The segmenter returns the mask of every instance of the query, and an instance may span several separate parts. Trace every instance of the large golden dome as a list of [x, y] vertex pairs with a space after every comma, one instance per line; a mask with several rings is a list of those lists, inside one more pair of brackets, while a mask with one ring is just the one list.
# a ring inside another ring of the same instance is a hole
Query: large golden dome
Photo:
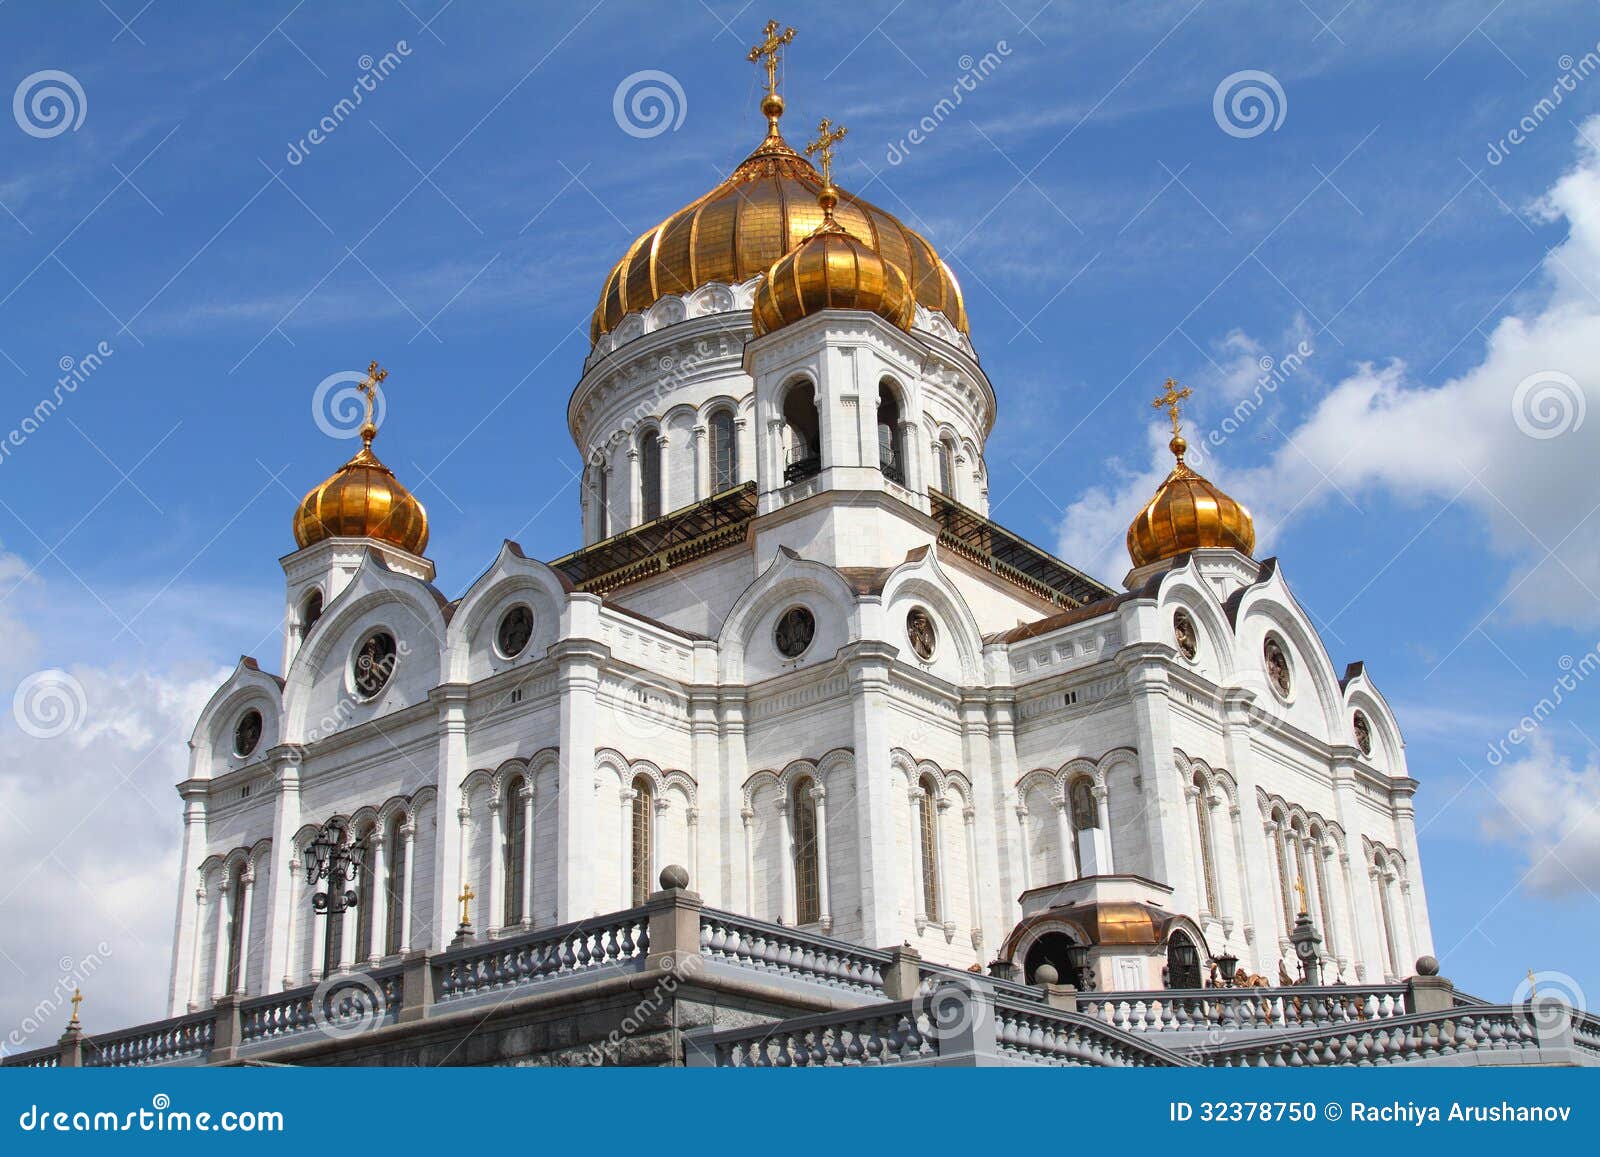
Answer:
[[1169, 444], [1177, 463], [1148, 504], [1133, 521], [1127, 533], [1127, 549], [1135, 568], [1201, 548], [1230, 548], [1249, 556], [1255, 547], [1253, 520], [1248, 510], [1184, 463], [1186, 441], [1176, 433]]
[[[781, 112], [781, 98], [769, 98], [769, 131], [765, 140], [725, 181], [639, 237], [611, 271], [592, 318], [591, 343], [617, 326], [627, 314], [647, 308], [663, 296], [687, 293], [707, 283], [738, 284], [764, 272], [824, 224], [818, 198], [823, 182], [815, 167], [782, 139], [772, 107]], [[955, 277], [924, 238], [889, 213], [843, 191], [834, 217], [857, 241], [906, 273], [917, 304], [943, 313], [960, 332], [969, 331], [962, 295]]]
[[301, 500], [293, 519], [293, 534], [300, 549], [333, 537], [365, 537], [384, 541], [420, 557], [425, 550], [429, 539], [428, 517], [423, 506], [395, 477], [392, 471], [377, 458], [370, 447], [378, 431], [373, 419], [373, 398], [377, 387], [388, 375], [374, 361], [369, 367], [367, 377], [358, 388], [366, 397], [366, 414], [359, 432], [363, 443], [359, 452]]

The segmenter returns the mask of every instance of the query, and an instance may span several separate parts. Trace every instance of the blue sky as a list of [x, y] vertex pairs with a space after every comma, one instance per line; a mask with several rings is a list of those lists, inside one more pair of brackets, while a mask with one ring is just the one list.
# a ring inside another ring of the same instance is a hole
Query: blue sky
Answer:
[[[989, 453], [993, 517], [1115, 584], [1127, 566], [1120, 533], [1165, 468], [1161, 421], [1148, 404], [1168, 374], [1196, 388], [1193, 431], [1224, 434], [1203, 467], [1256, 509], [1264, 553], [1277, 554], [1338, 663], [1364, 659], [1406, 727], [1437, 946], [1447, 975], [1488, 998], [1508, 999], [1527, 969], [1568, 973], [1575, 988], [1599, 988], [1600, 689], [1585, 682], [1600, 632], [1600, 518], [1593, 518], [1600, 394], [1600, 160], [1600, 80], [1581, 63], [1600, 41], [1595, 3], [1269, 4], [863, 3], [767, 11], [725, 0], [685, 3], [249, 5], [11, 2], [0, 6], [0, 79], [9, 91], [44, 69], [69, 73], [83, 93], [77, 127], [0, 122], [0, 441], [55, 390], [64, 360], [111, 350], [50, 417], [0, 454], [0, 671], [6, 698], [34, 672], [64, 667], [86, 688], [82, 716], [66, 735], [41, 741], [0, 718], [0, 929], [7, 1030], [93, 955], [101, 1023], [155, 1015], [165, 982], [184, 744], [195, 709], [241, 652], [278, 665], [281, 570], [294, 500], [351, 452], [313, 422], [311, 394], [326, 376], [380, 359], [390, 372], [381, 454], [429, 505], [441, 589], [459, 595], [508, 536], [545, 559], [578, 545], [576, 457], [562, 420], [603, 276], [633, 236], [708, 188], [759, 140], [755, 71], [743, 56], [770, 15], [801, 28], [786, 63], [791, 141], [827, 115], [849, 126], [837, 179], [923, 230], [964, 282], [977, 347], [1001, 402]], [[618, 84], [643, 69], [668, 72], [682, 91], [680, 124], [650, 137], [625, 133], [612, 112]], [[1250, 69], [1270, 74], [1273, 128], [1219, 120], [1213, 100], [1225, 78]], [[400, 61], [321, 143], [289, 155], [379, 57]], [[1561, 704], [1501, 757], [1488, 751], [1566, 677]], [[935, 108], [988, 53], [993, 61], [947, 113]], [[1294, 370], [1258, 394], [1264, 357]]]

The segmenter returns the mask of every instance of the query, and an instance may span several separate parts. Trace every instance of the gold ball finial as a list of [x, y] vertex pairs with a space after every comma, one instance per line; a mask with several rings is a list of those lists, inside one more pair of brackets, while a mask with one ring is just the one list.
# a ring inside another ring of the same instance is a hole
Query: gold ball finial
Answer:
[[774, 122], [783, 115], [785, 103], [780, 94], [770, 93], [763, 98], [760, 108], [763, 115]]

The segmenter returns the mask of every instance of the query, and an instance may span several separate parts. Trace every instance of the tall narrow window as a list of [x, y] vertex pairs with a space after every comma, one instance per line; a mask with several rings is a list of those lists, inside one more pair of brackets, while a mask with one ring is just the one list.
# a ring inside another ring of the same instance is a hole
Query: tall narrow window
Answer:
[[596, 521], [596, 535], [598, 540], [609, 537], [610, 516], [609, 505], [609, 472], [603, 464], [595, 467], [597, 472], [596, 491], [597, 514]]
[[919, 802], [919, 833], [922, 855], [922, 884], [925, 913], [929, 921], [937, 922], [941, 919], [938, 872], [938, 845], [935, 804], [937, 789], [931, 778], [925, 777], [921, 782], [921, 796]]
[[938, 476], [938, 490], [948, 496], [954, 496], [954, 456], [951, 444], [948, 439], [940, 438], [936, 444]]
[[652, 846], [653, 790], [649, 778], [639, 776], [633, 783], [634, 795], [632, 803], [632, 896], [634, 905], [643, 904], [648, 898], [650, 891], [650, 873]]
[[390, 822], [386, 840], [388, 855], [386, 898], [387, 907], [385, 956], [397, 954], [405, 940], [403, 923], [410, 915], [404, 910], [404, 885], [407, 869], [404, 837], [405, 816], [397, 813]]
[[1216, 878], [1214, 866], [1209, 796], [1206, 783], [1198, 771], [1192, 781], [1197, 792], [1194, 803], [1201, 862], [1198, 866], [1202, 875], [1205, 899], [1205, 911], [1214, 915], [1219, 912]]
[[1399, 953], [1393, 916], [1388, 873], [1381, 859], [1375, 856], [1373, 867], [1373, 882], [1377, 893], [1384, 936], [1384, 951], [1386, 972], [1389, 977], [1399, 977]]
[[324, 937], [324, 947], [325, 975], [331, 975], [339, 970], [342, 948], [344, 919], [342, 915], [330, 912], [323, 918], [325, 922]]
[[1284, 920], [1284, 936], [1293, 927], [1295, 914], [1291, 897], [1292, 883], [1286, 845], [1285, 820], [1281, 812], [1273, 812], [1275, 854], [1278, 868], [1278, 877], [1280, 897], [1280, 906]]
[[821, 918], [817, 840], [817, 823], [816, 804], [812, 794], [813, 782], [810, 778], [803, 778], [796, 783], [793, 792], [791, 812], [793, 819], [794, 863], [796, 889], [797, 922], [802, 925], [819, 922]]
[[711, 492], [718, 493], [736, 485], [738, 478], [738, 464], [734, 417], [732, 411], [723, 408], [713, 414], [709, 421]]
[[[1078, 777], [1070, 786], [1068, 795], [1074, 838], [1074, 853], [1076, 865], [1076, 875], [1080, 877], [1084, 874], [1083, 853], [1083, 842], [1091, 837], [1082, 834], [1098, 827], [1098, 809], [1093, 794], [1092, 781], [1087, 777]], [[1105, 871], [1102, 865], [1096, 870]]]
[[506, 791], [503, 811], [506, 817], [503, 859], [504, 897], [504, 927], [512, 927], [520, 923], [524, 915], [521, 909], [523, 891], [525, 854], [527, 837], [525, 809], [521, 797], [524, 788], [522, 779], [512, 780]]
[[899, 402], [893, 390], [885, 381], [880, 387], [877, 415], [877, 430], [881, 472], [890, 480], [901, 484], [905, 482], [905, 465], [900, 428], [901, 414]]
[[[357, 962], [366, 961], [373, 955], [373, 921], [377, 899], [374, 857], [370, 850], [362, 858], [358, 876], [357, 933], [355, 958]], [[362, 837], [370, 843], [373, 828], [368, 828]]]
[[307, 596], [302, 605], [302, 637], [307, 634], [322, 615], [324, 602], [323, 595], [320, 589], [313, 589]]
[[645, 433], [641, 439], [639, 449], [639, 459], [641, 494], [641, 521], [649, 522], [661, 516], [662, 470], [659, 434], [653, 430]]
[[815, 398], [815, 387], [808, 381], [800, 380], [789, 386], [783, 398], [785, 461], [784, 479], [786, 484], [796, 483], [817, 475], [822, 470], [822, 460], [820, 438], [820, 421]]
[[241, 950], [244, 936], [244, 882], [245, 867], [242, 863], [232, 874], [230, 886], [232, 905], [228, 930], [229, 945], [225, 993], [233, 993], [241, 987], [240, 979], [244, 966]]

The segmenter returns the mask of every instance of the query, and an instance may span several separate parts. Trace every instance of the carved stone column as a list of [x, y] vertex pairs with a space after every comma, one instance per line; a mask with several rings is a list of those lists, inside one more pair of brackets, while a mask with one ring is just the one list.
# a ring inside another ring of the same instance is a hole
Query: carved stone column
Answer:
[[828, 855], [826, 809], [826, 788], [813, 780], [811, 795], [814, 802], [816, 819], [816, 850], [818, 865], [819, 907], [819, 926], [824, 933], [830, 933], [833, 926]]

